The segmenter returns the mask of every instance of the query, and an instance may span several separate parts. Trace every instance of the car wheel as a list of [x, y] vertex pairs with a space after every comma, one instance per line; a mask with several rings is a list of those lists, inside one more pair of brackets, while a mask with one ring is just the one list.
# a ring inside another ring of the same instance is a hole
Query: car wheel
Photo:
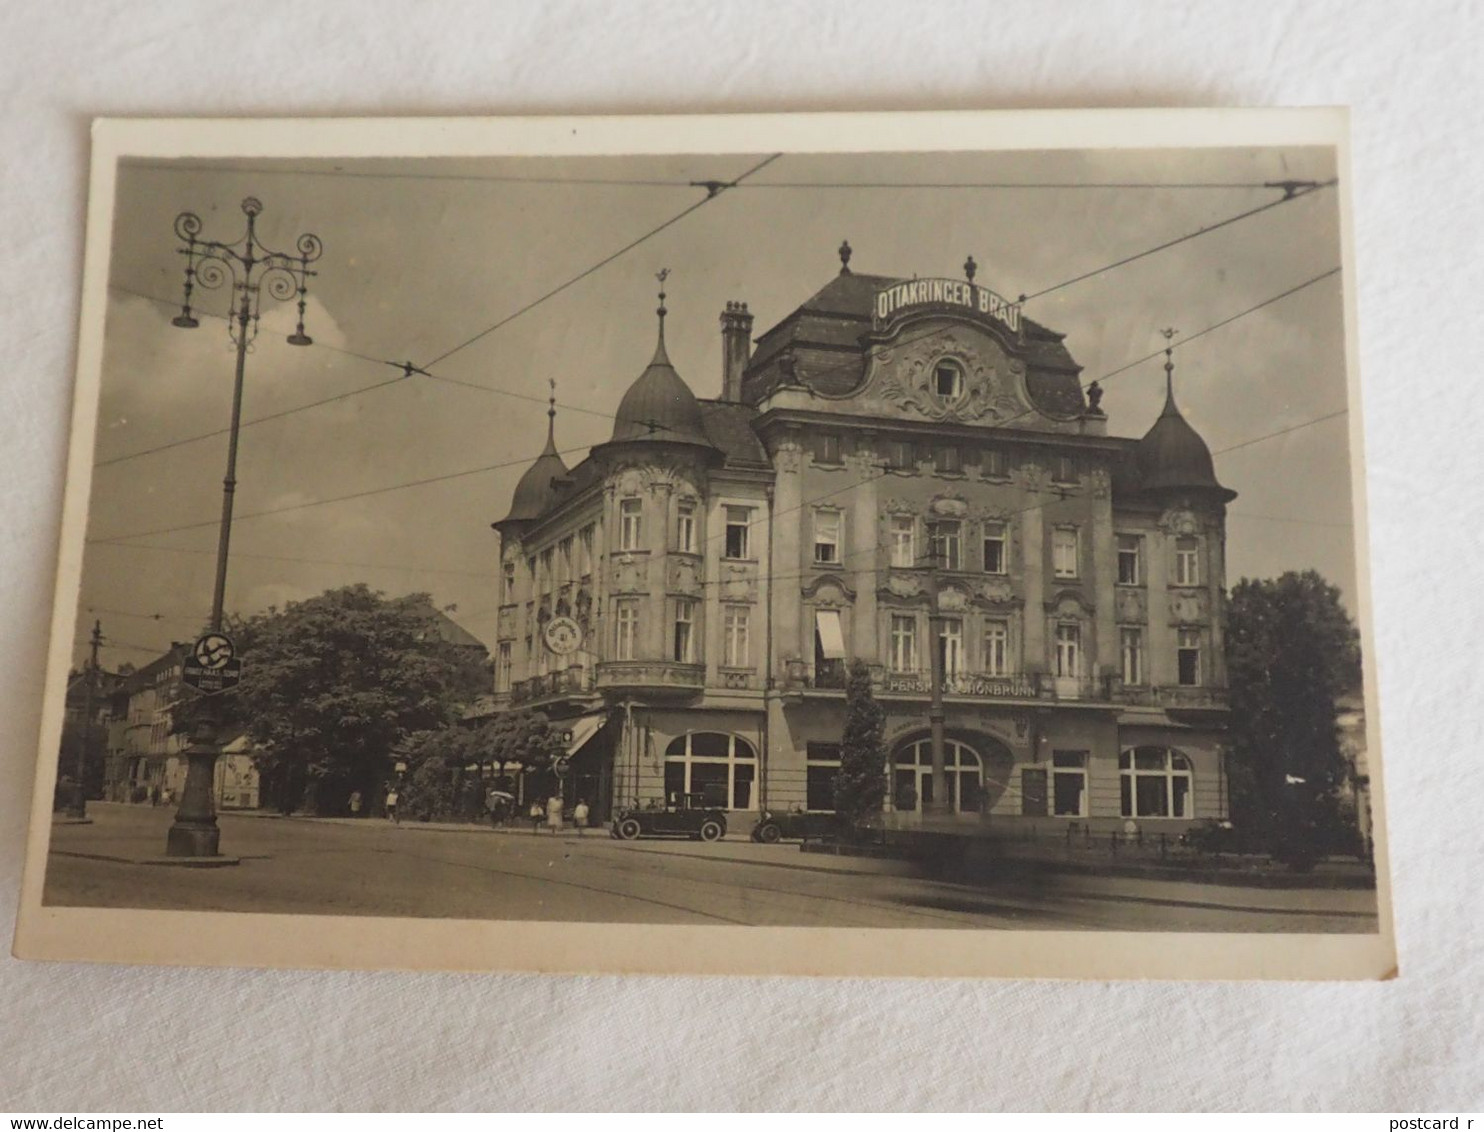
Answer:
[[708, 820], [700, 826], [699, 836], [702, 841], [711, 842], [720, 839], [723, 835], [723, 828], [720, 823], [714, 820]]
[[770, 844], [777, 843], [781, 838], [781, 830], [779, 826], [772, 823], [768, 823], [760, 828], [757, 839], [764, 843]]
[[640, 824], [637, 820], [630, 818], [623, 821], [617, 826], [617, 834], [620, 839], [627, 840], [632, 840], [638, 838], [641, 832], [641, 828]]

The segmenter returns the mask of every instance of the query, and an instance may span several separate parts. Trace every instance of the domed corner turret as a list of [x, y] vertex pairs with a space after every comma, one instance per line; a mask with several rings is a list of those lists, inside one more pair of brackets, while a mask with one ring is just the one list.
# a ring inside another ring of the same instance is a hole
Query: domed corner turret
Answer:
[[553, 382], [548, 411], [548, 434], [544, 450], [522, 475], [513, 492], [511, 507], [507, 517], [491, 525], [497, 530], [516, 524], [530, 522], [539, 518], [557, 501], [559, 491], [556, 481], [565, 479], [570, 473], [557, 450], [554, 439], [555, 403]]
[[1178, 410], [1173, 393], [1173, 366], [1171, 350], [1166, 349], [1167, 395], [1165, 405], [1158, 419], [1137, 445], [1134, 453], [1140, 492], [1174, 492], [1208, 494], [1225, 504], [1236, 498], [1237, 493], [1221, 485], [1216, 478], [1213, 459], [1208, 445]]
[[[619, 405], [609, 445], [640, 441], [689, 445], [719, 452], [706, 433], [701, 406], [691, 389], [676, 371], [667, 354], [664, 335], [665, 293], [662, 289], [659, 294], [657, 346], [649, 365], [625, 393]], [[660, 272], [662, 286], [668, 271]]]

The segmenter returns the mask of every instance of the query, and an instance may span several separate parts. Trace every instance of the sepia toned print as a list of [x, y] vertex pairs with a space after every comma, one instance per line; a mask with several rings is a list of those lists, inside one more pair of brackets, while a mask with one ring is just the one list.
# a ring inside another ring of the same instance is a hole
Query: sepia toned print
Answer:
[[122, 961], [559, 970], [1189, 977], [1381, 977], [1394, 969], [1370, 667], [1356, 382], [1347, 309], [1343, 116], [1329, 113], [1146, 112], [338, 124], [314, 135], [265, 123], [103, 123], [98, 130], [67, 522], [18, 954]]

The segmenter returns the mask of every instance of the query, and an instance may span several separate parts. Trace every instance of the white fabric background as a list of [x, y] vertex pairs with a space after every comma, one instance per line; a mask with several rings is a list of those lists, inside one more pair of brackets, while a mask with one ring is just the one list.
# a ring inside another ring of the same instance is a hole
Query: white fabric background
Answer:
[[1484, 999], [1481, 995], [1478, 652], [1481, 635], [1478, 349], [1481, 315], [1480, 9], [1467, 3], [1294, 2], [949, 3], [478, 3], [75, 0], [6, 6], [0, 40], [4, 170], [0, 185], [0, 698], [0, 936], [9, 939], [31, 788], [72, 382], [89, 120], [93, 115], [342, 115], [1166, 105], [1351, 105], [1375, 605], [1402, 978], [1380, 985], [1091, 984], [549, 978], [137, 969], [0, 962], [0, 1108], [58, 1111], [286, 1108], [697, 1107], [1452, 1109], [1484, 1106]]

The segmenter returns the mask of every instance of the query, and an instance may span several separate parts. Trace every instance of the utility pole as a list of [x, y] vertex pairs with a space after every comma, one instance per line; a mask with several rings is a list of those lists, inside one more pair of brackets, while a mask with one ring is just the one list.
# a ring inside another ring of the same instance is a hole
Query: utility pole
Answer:
[[[247, 220], [245, 234], [231, 243], [201, 240], [202, 222], [196, 214], [184, 211], [175, 218], [174, 231], [185, 246], [176, 250], [186, 258], [182, 312], [171, 323], [182, 330], [200, 327], [190, 305], [195, 286], [215, 289], [231, 281], [235, 308], [227, 323], [237, 353], [210, 628], [211, 634], [220, 635], [222, 630], [246, 357], [258, 329], [262, 292], [279, 301], [297, 300], [298, 324], [287, 343], [299, 347], [313, 344], [304, 327], [308, 279], [316, 274], [308, 266], [322, 256], [322, 242], [312, 233], [301, 234], [296, 241], [297, 255], [269, 250], [258, 237], [254, 225], [264, 205], [251, 196], [240, 203]], [[179, 808], [167, 838], [166, 856], [192, 857], [219, 856], [220, 833], [216, 819], [213, 789], [216, 762], [221, 752], [221, 713], [218, 699], [207, 698], [186, 753], [188, 768]]]
[[102, 641], [101, 622], [96, 619], [90, 638], [90, 658], [84, 674], [85, 700], [82, 735], [75, 763], [74, 773], [76, 779], [71, 800], [66, 812], [68, 818], [81, 819], [86, 816], [86, 782], [90, 749], [92, 741], [96, 678], [99, 670], [98, 652]]
[[929, 610], [930, 697], [928, 716], [930, 731], [932, 800], [922, 805], [924, 816], [949, 814], [945, 763], [945, 711], [943, 702], [945, 658], [944, 625], [939, 602], [939, 563], [944, 548], [938, 525], [934, 524], [931, 530], [928, 578]]

